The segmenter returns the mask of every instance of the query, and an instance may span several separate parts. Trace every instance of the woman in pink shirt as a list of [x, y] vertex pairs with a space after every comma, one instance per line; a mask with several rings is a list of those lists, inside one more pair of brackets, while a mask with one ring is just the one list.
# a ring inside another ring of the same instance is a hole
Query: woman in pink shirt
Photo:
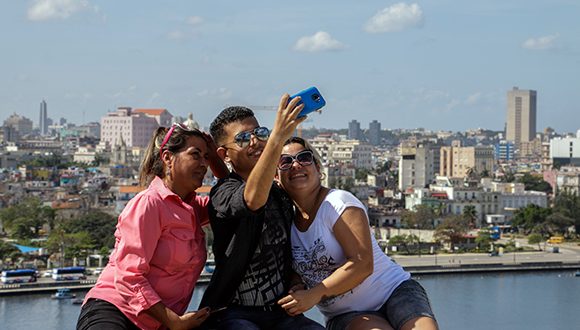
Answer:
[[219, 177], [226, 175], [227, 169], [215, 152], [216, 146], [208, 135], [197, 130], [190, 130], [177, 123], [169, 128], [161, 127], [157, 129], [148, 146], [140, 171], [140, 184], [148, 187], [129, 202], [119, 217], [115, 234], [116, 242], [108, 264], [95, 285], [87, 294], [77, 324], [77, 329], [157, 329], [161, 328], [186, 329], [198, 327], [209, 315], [208, 309], [191, 312], [186, 312], [195, 286], [206, 260], [206, 252], [204, 234], [201, 227], [208, 223], [207, 204], [209, 198], [196, 196], [195, 190], [201, 186], [209, 164], [214, 174]]

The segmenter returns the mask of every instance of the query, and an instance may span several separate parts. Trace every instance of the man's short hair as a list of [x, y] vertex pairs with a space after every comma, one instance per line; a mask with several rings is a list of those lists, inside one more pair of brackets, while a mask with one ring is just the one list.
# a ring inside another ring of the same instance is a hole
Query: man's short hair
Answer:
[[255, 117], [254, 112], [250, 109], [246, 107], [242, 106], [232, 106], [224, 109], [213, 121], [210, 126], [210, 133], [212, 137], [218, 146], [222, 145], [226, 134], [224, 130], [225, 126], [233, 122], [238, 122], [243, 120], [249, 117]]

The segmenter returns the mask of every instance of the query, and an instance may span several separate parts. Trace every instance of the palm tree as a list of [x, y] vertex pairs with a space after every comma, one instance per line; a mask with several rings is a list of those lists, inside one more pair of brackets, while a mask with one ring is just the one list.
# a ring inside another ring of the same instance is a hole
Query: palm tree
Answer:
[[476, 209], [474, 205], [468, 205], [463, 208], [463, 217], [469, 221], [471, 229], [472, 228], [474, 228], [477, 222], [478, 216], [477, 218], [477, 213]]

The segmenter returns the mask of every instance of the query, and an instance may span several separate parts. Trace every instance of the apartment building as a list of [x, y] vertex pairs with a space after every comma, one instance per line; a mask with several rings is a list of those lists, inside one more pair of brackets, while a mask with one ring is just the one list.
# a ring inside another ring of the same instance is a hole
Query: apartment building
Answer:
[[145, 148], [147, 145], [155, 129], [160, 126], [170, 126], [172, 115], [166, 109], [153, 109], [149, 111], [146, 109], [136, 109], [135, 111], [129, 107], [119, 107], [117, 111], [108, 113], [106, 116], [101, 118], [101, 143], [106, 143], [111, 147], [119, 145], [124, 141], [128, 147], [136, 147]]
[[462, 147], [459, 141], [454, 141], [451, 146], [441, 147], [440, 154], [440, 170], [439, 175], [444, 176], [458, 178], [464, 178], [472, 171], [479, 173], [486, 171], [492, 174], [494, 162], [494, 148], [491, 146], [484, 146]]

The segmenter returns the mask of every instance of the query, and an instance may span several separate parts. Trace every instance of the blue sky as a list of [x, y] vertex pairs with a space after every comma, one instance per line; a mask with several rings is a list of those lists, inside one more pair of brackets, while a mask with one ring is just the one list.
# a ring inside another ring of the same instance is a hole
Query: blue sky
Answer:
[[[384, 128], [426, 128], [458, 131], [478, 127], [500, 130], [504, 128], [507, 91], [514, 86], [538, 91], [538, 131], [550, 126], [561, 132], [576, 131], [580, 126], [580, 2], [573, 0], [503, 0], [471, 1], [449, 0], [410, 1], [239, 1], [201, 0], [163, 1], [63, 0], [30, 0], [26, 1], [3, 1], [0, 16], [2, 55], [0, 63], [0, 121], [15, 111], [37, 122], [41, 99], [47, 100], [49, 116], [54, 119], [64, 117], [75, 123], [95, 121], [120, 105], [141, 108], [166, 108], [174, 115], [186, 116], [191, 111], [202, 126], [207, 126], [223, 106], [236, 104], [262, 106], [276, 105], [282, 92], [293, 93], [310, 86], [317, 86], [328, 101], [322, 114], [314, 114], [305, 127], [345, 128], [350, 120], [357, 119], [365, 129], [373, 119], [379, 120]], [[263, 124], [271, 125], [274, 112], [258, 111], [257, 115]]]

